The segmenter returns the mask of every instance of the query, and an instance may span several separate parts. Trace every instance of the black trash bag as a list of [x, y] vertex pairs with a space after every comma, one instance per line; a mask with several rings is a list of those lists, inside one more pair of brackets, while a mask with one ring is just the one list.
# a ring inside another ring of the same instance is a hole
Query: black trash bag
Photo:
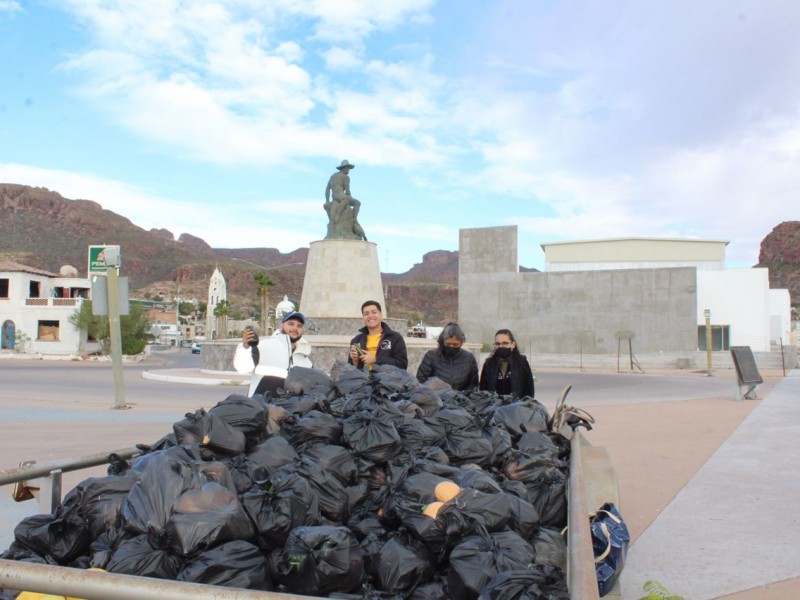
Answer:
[[563, 572], [553, 567], [545, 565], [534, 564], [525, 569], [512, 570], [501, 573], [488, 582], [477, 600], [569, 600], [570, 596]]
[[289, 371], [282, 387], [288, 395], [306, 395], [313, 396], [319, 399], [326, 400], [335, 392], [335, 385], [333, 380], [330, 376], [320, 369], [301, 367], [292, 367]]
[[142, 472], [146, 469], [149, 462], [156, 459], [163, 460], [167, 459], [183, 463], [188, 465], [194, 462], [204, 460], [198, 444], [190, 444], [188, 445], [179, 445], [171, 446], [161, 450], [145, 454], [135, 458], [130, 463], [130, 468], [137, 471]]
[[265, 432], [267, 405], [261, 396], [248, 397], [241, 394], [232, 394], [209, 410], [208, 414], [219, 418], [226, 423], [242, 432], [247, 440], [248, 445], [253, 445], [259, 442]]
[[270, 475], [269, 479], [254, 487], [242, 496], [242, 505], [257, 529], [257, 542], [260, 547], [266, 550], [282, 549], [291, 531], [300, 526], [318, 525], [320, 521], [319, 505], [316, 495], [307, 479], [288, 468], [279, 470]]
[[493, 425], [489, 425], [483, 429], [483, 435], [490, 443], [492, 450], [490, 464], [495, 465], [501, 465], [505, 459], [507, 454], [513, 449], [513, 442], [511, 434], [505, 428]]
[[426, 505], [436, 501], [435, 490], [438, 484], [448, 481], [446, 478], [427, 472], [411, 474], [409, 469], [406, 475], [401, 478], [391, 487], [391, 491], [387, 496], [384, 511], [386, 518], [403, 520], [407, 515], [419, 515], [424, 509]]
[[340, 442], [342, 434], [342, 424], [333, 416], [317, 410], [312, 410], [300, 417], [290, 417], [283, 421], [282, 430], [292, 446], [299, 452], [316, 445], [325, 444], [335, 444]]
[[511, 493], [506, 493], [509, 501], [510, 511], [510, 518], [508, 524], [509, 528], [518, 533], [525, 539], [530, 541], [541, 525], [538, 512], [534, 506], [526, 500], [518, 496]]
[[489, 533], [503, 530], [508, 524], [511, 517], [511, 508], [508, 494], [502, 493], [487, 493], [468, 488], [464, 489], [443, 506], [461, 513], [468, 521], [472, 521], [483, 526]]
[[435, 565], [432, 554], [421, 544], [410, 541], [403, 541], [395, 537], [389, 540], [382, 546], [377, 554], [370, 557], [376, 574], [375, 579], [377, 587], [383, 591], [395, 593], [406, 591], [432, 579], [435, 574]]
[[207, 550], [225, 542], [236, 540], [250, 540], [254, 538], [254, 529], [250, 520], [233, 492], [217, 483], [209, 482], [200, 488], [186, 491], [174, 503], [172, 513], [166, 526], [166, 538], [171, 551], [183, 557], [187, 557], [199, 551]]
[[527, 485], [546, 477], [564, 465], [560, 460], [551, 456], [543, 455], [532, 455], [525, 453], [515, 451], [509, 453], [503, 466], [503, 473], [509, 480], [520, 481]]
[[600, 596], [606, 595], [613, 587], [620, 575], [625, 565], [628, 547], [631, 538], [626, 524], [614, 503], [605, 503], [590, 519], [591, 533], [596, 572]]
[[532, 399], [525, 399], [506, 405], [497, 407], [492, 417], [493, 424], [505, 427], [516, 440], [524, 433], [535, 431], [545, 432], [549, 430], [550, 418], [548, 411], [541, 403]]
[[191, 488], [195, 480], [192, 468], [187, 463], [173, 458], [165, 451], [153, 455], [144, 468], [140, 480], [133, 485], [123, 507], [124, 526], [128, 531], [141, 534], [150, 533], [158, 536], [165, 526], [170, 516], [173, 504], [182, 493]]
[[325, 445], [323, 446], [317, 446], [305, 452], [303, 459], [316, 463], [319, 467], [335, 476], [343, 485], [348, 486], [356, 484], [358, 480], [359, 472], [355, 461], [351, 453], [346, 449], [340, 446], [332, 445]]
[[383, 411], [375, 412], [362, 411], [344, 420], [343, 425], [343, 438], [356, 455], [370, 461], [378, 463], [387, 462], [399, 454], [402, 449], [401, 439], [395, 424], [395, 418]]
[[401, 440], [402, 450], [408, 453], [416, 453], [438, 444], [442, 441], [439, 434], [419, 419], [414, 419], [403, 423], [397, 427]]
[[454, 408], [443, 408], [431, 416], [424, 419], [426, 424], [437, 432], [442, 439], [446, 438], [454, 432], [467, 432], [482, 435], [479, 419], [464, 408], [458, 407]]
[[549, 527], [540, 527], [530, 539], [534, 549], [535, 556], [534, 561], [539, 564], [548, 565], [556, 567], [565, 572], [567, 568], [568, 552], [566, 539], [562, 529], [557, 529]]
[[404, 399], [400, 399], [393, 402], [394, 406], [405, 416], [406, 420], [420, 419], [424, 417], [425, 415], [422, 409], [408, 400]]
[[533, 547], [515, 532], [506, 531], [487, 535], [478, 535], [469, 537], [455, 547], [450, 554], [450, 568], [448, 572], [448, 588], [452, 598], [465, 599], [476, 599], [490, 580], [505, 571], [527, 569], [532, 562], [534, 556]]
[[176, 438], [181, 445], [198, 444], [203, 458], [208, 459], [214, 459], [220, 456], [231, 456], [243, 452], [245, 448], [245, 436], [241, 431], [229, 425], [219, 417], [209, 414], [203, 408], [191, 413], [187, 413], [184, 420], [172, 424]]
[[554, 464], [559, 464], [563, 462], [560, 456], [561, 450], [556, 444], [553, 439], [552, 434], [544, 432], [537, 432], [527, 432], [521, 435], [516, 444], [516, 448], [522, 452], [531, 456], [543, 457], [553, 461]]
[[49, 514], [33, 515], [25, 518], [14, 528], [14, 538], [17, 543], [45, 559], [49, 562], [64, 566], [68, 566], [81, 556], [88, 553], [91, 540], [91, 535], [85, 519], [75, 511], [60, 517]]
[[541, 525], [562, 528], [567, 525], [567, 506], [568, 502], [567, 495], [567, 478], [561, 470], [554, 470], [549, 474], [526, 485], [528, 492], [528, 499], [534, 506], [539, 514]]
[[121, 544], [125, 540], [132, 539], [139, 536], [137, 534], [133, 534], [122, 529], [107, 529], [105, 532], [93, 540], [90, 546], [90, 567], [105, 569], [114, 552]]
[[236, 489], [233, 477], [227, 464], [221, 461], [211, 461], [207, 462], [199, 461], [195, 461], [189, 465], [193, 469], [195, 477], [195, 485], [202, 485], [208, 482], [214, 482], [226, 488], [232, 492], [236, 493]]
[[464, 430], [457, 430], [447, 434], [441, 444], [441, 446], [449, 458], [451, 464], [458, 465], [462, 465], [466, 463], [475, 463], [482, 466], [490, 464], [493, 456], [493, 450], [491, 442], [483, 436], [480, 431]]
[[123, 540], [114, 551], [105, 568], [108, 572], [123, 574], [174, 580], [183, 566], [183, 559], [163, 549], [152, 547], [147, 535], [140, 535], [132, 538]]
[[[402, 396], [419, 407], [423, 412], [425, 416], [430, 416], [434, 414], [443, 407], [443, 403], [437, 392], [437, 386], [434, 380], [448, 389], [452, 388], [437, 378], [431, 378], [422, 385], [412, 389]], [[439, 389], [446, 389], [443, 387]]]
[[62, 516], [69, 512], [75, 511], [86, 520], [92, 540], [101, 535], [106, 529], [119, 527], [121, 523], [124, 503], [132, 487], [140, 479], [141, 473], [130, 470], [118, 476], [109, 476], [98, 478], [89, 478], [80, 483], [67, 494], [58, 509], [57, 514]]
[[279, 583], [293, 593], [312, 595], [324, 595], [334, 591], [349, 592], [356, 590], [360, 587], [364, 578], [363, 562], [357, 538], [346, 527], [318, 526], [316, 527], [298, 527], [291, 532], [284, 548], [273, 552], [270, 557], [272, 571]]
[[350, 499], [346, 488], [333, 473], [326, 470], [306, 456], [302, 456], [296, 471], [310, 482], [312, 491], [318, 499], [320, 515], [323, 519], [327, 519], [332, 524], [340, 524], [346, 522], [349, 518]]
[[273, 405], [280, 408], [293, 415], [297, 415], [301, 416], [313, 410], [321, 410], [325, 409], [324, 400], [316, 396], [304, 394], [298, 395], [280, 395], [276, 396], [271, 399]]
[[336, 362], [331, 369], [331, 377], [334, 381], [335, 387], [339, 395], [353, 399], [366, 398], [372, 395], [372, 383], [368, 373], [347, 363], [340, 363]]
[[454, 480], [461, 488], [469, 488], [491, 494], [502, 493], [503, 489], [496, 481], [490, 473], [480, 468], [466, 468], [462, 467]]
[[279, 406], [272, 404], [267, 404], [266, 424], [265, 429], [265, 434], [267, 437], [276, 436], [280, 433], [283, 420], [291, 414], [287, 410]]
[[416, 587], [408, 594], [404, 596], [404, 600], [451, 600], [449, 593], [443, 580], [438, 579], [430, 582], [423, 583]]
[[422, 456], [432, 456], [436, 458], [443, 456], [443, 462], [426, 458], [417, 458], [410, 461], [404, 457], [400, 457], [394, 460], [392, 464], [401, 465], [406, 468], [409, 468], [410, 473], [414, 474], [426, 472], [447, 479], [454, 480], [459, 476], [461, 468], [456, 466], [450, 465], [449, 460], [445, 452], [439, 449], [442, 455], [435, 454], [429, 451]]
[[400, 395], [413, 389], [421, 385], [418, 381], [408, 370], [397, 367], [393, 365], [386, 365], [374, 364], [372, 370], [372, 377], [374, 389], [374, 393], [379, 396], [387, 398], [395, 398]]
[[238, 540], [225, 543], [219, 546], [200, 553], [184, 565], [177, 577], [178, 581], [256, 590], [271, 590], [272, 586], [267, 559], [258, 547], [246, 541]]
[[20, 561], [21, 562], [28, 562], [38, 564], [57, 564], [56, 561], [51, 558], [44, 557], [37, 554], [28, 548], [15, 541], [14, 540], [4, 552], [0, 553], [0, 559]]
[[299, 456], [296, 451], [284, 437], [272, 437], [262, 442], [240, 460], [236, 456], [231, 463], [237, 489], [242, 493], [251, 487], [253, 482], [265, 480], [269, 475], [285, 465], [291, 464], [298, 460]]

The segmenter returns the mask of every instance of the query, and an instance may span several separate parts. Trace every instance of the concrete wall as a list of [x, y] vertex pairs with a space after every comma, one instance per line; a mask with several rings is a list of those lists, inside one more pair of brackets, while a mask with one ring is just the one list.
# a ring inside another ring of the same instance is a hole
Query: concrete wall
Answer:
[[771, 344], [791, 345], [791, 333], [791, 302], [789, 290], [785, 289], [770, 289], [769, 294], [770, 318], [770, 340]]
[[620, 345], [627, 351], [627, 338], [632, 336], [633, 352], [688, 351], [696, 349], [696, 324], [694, 318], [696, 303], [695, 269], [690, 268], [680, 269], [645, 269], [580, 272], [461, 275], [459, 300], [459, 320], [470, 340], [491, 343], [495, 330], [506, 327], [514, 332], [523, 353], [555, 353], [616, 354]]

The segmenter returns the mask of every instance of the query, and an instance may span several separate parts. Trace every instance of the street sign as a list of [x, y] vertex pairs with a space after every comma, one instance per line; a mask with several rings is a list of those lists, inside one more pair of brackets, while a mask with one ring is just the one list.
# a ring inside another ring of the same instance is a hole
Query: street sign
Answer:
[[[92, 311], [94, 315], [101, 316], [108, 316], [109, 310], [107, 282], [103, 279], [94, 276], [91, 281], [92, 291]], [[129, 315], [130, 311], [129, 294], [129, 285], [127, 277], [118, 277], [119, 309], [119, 315]]]
[[110, 266], [119, 266], [121, 261], [120, 258], [120, 245], [90, 245], [88, 248], [88, 277], [95, 275], [107, 275], [106, 269]]

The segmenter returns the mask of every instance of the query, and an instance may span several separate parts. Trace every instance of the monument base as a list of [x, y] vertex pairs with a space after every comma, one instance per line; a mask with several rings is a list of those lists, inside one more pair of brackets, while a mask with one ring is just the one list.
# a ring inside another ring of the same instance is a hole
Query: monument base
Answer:
[[[356, 327], [352, 325], [345, 330], [353, 332], [364, 324], [361, 320], [361, 304], [368, 300], [374, 300], [380, 303], [386, 316], [385, 300], [381, 278], [376, 243], [359, 240], [322, 240], [311, 243], [307, 263], [299, 310], [312, 321], [320, 319], [358, 319], [360, 324]], [[346, 331], [336, 326], [342, 333]]]
[[[306, 316], [305, 331], [305, 335], [344, 336], [349, 336], [349, 339], [356, 336], [360, 328], [364, 327], [363, 319], [360, 317], [356, 318], [344, 317], [335, 318], [317, 317]], [[407, 321], [403, 319], [398, 319], [384, 318], [383, 320], [389, 327], [406, 337]]]

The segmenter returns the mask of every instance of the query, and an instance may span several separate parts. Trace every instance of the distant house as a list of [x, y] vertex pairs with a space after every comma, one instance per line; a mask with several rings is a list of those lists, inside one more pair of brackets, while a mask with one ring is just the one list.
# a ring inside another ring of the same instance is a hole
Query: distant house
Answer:
[[69, 321], [70, 316], [80, 309], [83, 301], [90, 298], [91, 285], [89, 279], [77, 277], [77, 271], [72, 267], [62, 267], [60, 275], [9, 261], [0, 261], [0, 350], [14, 350], [34, 353], [67, 354], [97, 349], [93, 343], [87, 349], [87, 332], [76, 329]]

